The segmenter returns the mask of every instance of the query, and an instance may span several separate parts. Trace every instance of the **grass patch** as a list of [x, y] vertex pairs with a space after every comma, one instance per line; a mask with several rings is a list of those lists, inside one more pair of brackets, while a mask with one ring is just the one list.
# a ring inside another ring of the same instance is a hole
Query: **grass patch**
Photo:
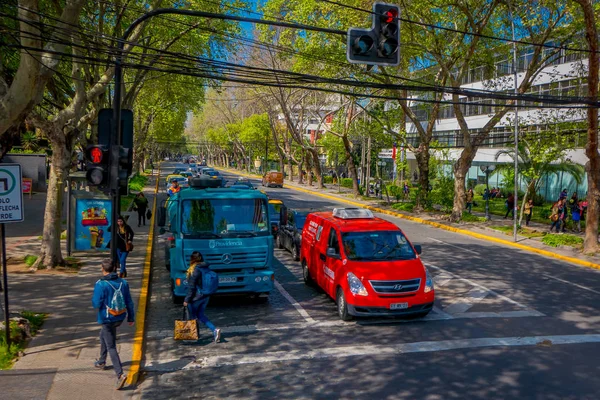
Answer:
[[583, 244], [583, 238], [574, 235], [566, 234], [546, 234], [542, 240], [543, 243], [549, 246], [553, 247], [557, 247], [561, 245], [565, 245], [569, 246], [578, 247]]
[[24, 259], [24, 263], [29, 267], [31, 267], [37, 260], [38, 256], [30, 255], [26, 255]]
[[133, 201], [136, 195], [130, 194], [126, 196], [121, 196], [120, 199], [121, 210], [125, 211], [128, 210]]
[[468, 222], [486, 222], [486, 218], [485, 217], [481, 217], [471, 214], [467, 212], [463, 212], [462, 216], [461, 221]]
[[[11, 368], [15, 360], [24, 349], [27, 343], [23, 338], [20, 330], [15, 321], [10, 321], [11, 341], [10, 350], [6, 345], [4, 331], [0, 331], [0, 370], [6, 370]], [[32, 335], [34, 335], [38, 332], [47, 316], [47, 314], [41, 313], [36, 313], [28, 311], [22, 311], [21, 316], [29, 321]]]
[[130, 191], [133, 191], [138, 192], [143, 190], [147, 183], [149, 179], [147, 176], [143, 175], [136, 174], [136, 175], [132, 177], [129, 181], [129, 187]]
[[392, 208], [398, 210], [408, 212], [413, 212], [415, 205], [415, 203], [413, 202], [408, 202], [404, 203], [396, 203], [392, 205]]
[[[520, 235], [528, 238], [532, 238], [543, 237], [547, 235], [546, 232], [542, 232], [534, 230], [527, 228], [519, 228], [517, 232]], [[513, 235], [513, 225], [509, 226], [491, 226], [491, 228], [502, 232], [508, 235]]]

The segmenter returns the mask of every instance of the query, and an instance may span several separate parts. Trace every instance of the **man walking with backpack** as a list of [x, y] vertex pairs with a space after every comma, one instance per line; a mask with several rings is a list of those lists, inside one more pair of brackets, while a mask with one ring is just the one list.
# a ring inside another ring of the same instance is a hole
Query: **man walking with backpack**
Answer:
[[184, 307], [188, 307], [189, 315], [205, 324], [212, 332], [215, 343], [220, 342], [221, 334], [221, 330], [216, 328], [212, 322], [206, 317], [205, 312], [207, 306], [211, 295], [217, 291], [218, 285], [218, 275], [209, 268], [209, 264], [203, 262], [203, 257], [199, 252], [195, 251], [191, 254], [190, 266], [187, 272], [188, 291], [183, 304]]
[[117, 377], [116, 389], [120, 390], [124, 385], [128, 376], [123, 371], [122, 365], [116, 347], [117, 326], [118, 328], [126, 318], [131, 327], [134, 323], [134, 306], [127, 281], [119, 277], [116, 271], [119, 264], [107, 259], [102, 262], [102, 267], [103, 277], [96, 282], [93, 295], [92, 303], [94, 308], [98, 309], [97, 321], [101, 325], [100, 338], [101, 347], [99, 359], [94, 364], [95, 368], [106, 369], [106, 363], [107, 353], [110, 357]]

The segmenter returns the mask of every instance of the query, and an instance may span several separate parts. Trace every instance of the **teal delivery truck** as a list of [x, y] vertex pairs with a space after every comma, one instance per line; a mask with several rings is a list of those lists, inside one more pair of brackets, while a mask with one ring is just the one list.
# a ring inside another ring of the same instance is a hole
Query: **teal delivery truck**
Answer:
[[192, 178], [189, 188], [182, 190], [165, 201], [159, 208], [157, 215], [161, 233], [169, 232], [169, 238], [165, 253], [167, 268], [169, 268], [174, 302], [181, 302], [187, 291], [186, 273], [192, 252], [199, 251], [210, 266], [219, 275], [219, 288], [217, 294], [248, 294], [256, 296], [268, 295], [274, 286], [273, 257], [273, 241], [268, 213], [268, 198], [258, 190], [222, 188], [222, 180], [209, 177]]

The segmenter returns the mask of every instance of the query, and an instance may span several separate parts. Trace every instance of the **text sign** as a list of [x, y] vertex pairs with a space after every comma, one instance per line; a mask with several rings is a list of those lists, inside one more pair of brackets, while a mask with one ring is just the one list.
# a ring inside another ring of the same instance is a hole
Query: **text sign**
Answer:
[[0, 223], [19, 222], [23, 221], [24, 217], [23, 206], [23, 199], [21, 166], [18, 164], [0, 164]]

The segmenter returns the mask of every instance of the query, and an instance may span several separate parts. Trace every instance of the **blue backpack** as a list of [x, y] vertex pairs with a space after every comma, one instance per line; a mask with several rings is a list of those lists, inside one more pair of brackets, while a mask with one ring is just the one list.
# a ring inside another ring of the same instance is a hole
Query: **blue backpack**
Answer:
[[213, 294], [217, 291], [219, 284], [218, 274], [214, 271], [207, 268], [202, 268], [202, 288], [197, 287], [197, 292], [204, 296], [208, 296]]

